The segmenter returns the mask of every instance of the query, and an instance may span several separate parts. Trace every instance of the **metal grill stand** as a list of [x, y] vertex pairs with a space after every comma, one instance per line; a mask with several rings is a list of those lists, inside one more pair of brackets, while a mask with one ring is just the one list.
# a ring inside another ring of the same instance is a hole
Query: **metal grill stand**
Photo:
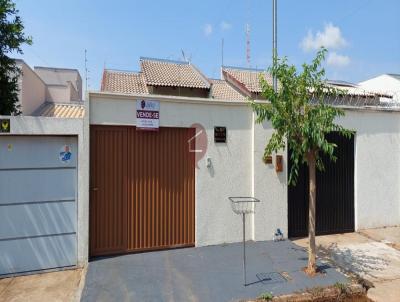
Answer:
[[255, 207], [258, 202], [260, 202], [261, 201], [253, 197], [228, 197], [231, 202], [231, 204], [233, 212], [239, 215], [241, 214], [242, 216], [243, 230], [243, 270], [244, 286], [247, 286], [246, 271], [246, 243], [245, 236], [246, 226], [245, 228], [246, 222], [246, 214], [254, 213], [255, 211]]

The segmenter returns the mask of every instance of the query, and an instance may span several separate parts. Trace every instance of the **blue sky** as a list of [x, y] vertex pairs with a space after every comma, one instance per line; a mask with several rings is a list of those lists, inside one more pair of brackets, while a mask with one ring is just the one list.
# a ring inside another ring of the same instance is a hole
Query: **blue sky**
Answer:
[[[266, 68], [271, 62], [271, 20], [271, 0], [261, 0], [143, 1], [101, 0], [93, 1], [73, 0], [65, 1], [43, 0], [15, 0], [25, 25], [27, 34], [32, 35], [34, 44], [23, 48], [25, 53], [21, 57], [30, 65], [78, 68], [84, 79], [84, 49], [88, 50], [89, 85], [91, 90], [99, 89], [103, 67], [126, 70], [139, 70], [138, 62], [140, 56], [174, 59], [182, 59], [182, 50], [207, 76], [216, 78], [220, 76], [221, 56], [221, 39], [224, 38], [224, 64], [247, 67], [245, 24], [250, 23], [251, 67]], [[400, 73], [400, 0], [302, 0], [278, 0], [278, 56], [287, 56], [290, 62], [297, 65], [312, 59], [319, 44], [329, 45], [330, 52], [326, 66], [328, 78], [357, 82], [382, 73]]]

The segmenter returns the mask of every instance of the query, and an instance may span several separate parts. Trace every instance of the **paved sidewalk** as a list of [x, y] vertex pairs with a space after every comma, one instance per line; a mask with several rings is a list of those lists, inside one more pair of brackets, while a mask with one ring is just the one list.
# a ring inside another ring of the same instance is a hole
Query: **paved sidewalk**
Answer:
[[69, 270], [31, 275], [0, 279], [0, 301], [5, 302], [42, 302], [46, 301], [59, 302], [72, 302], [79, 301], [82, 288], [85, 271], [84, 269], [78, 269], [74, 270]]
[[[337, 234], [317, 237], [318, 253], [321, 258], [330, 259], [334, 261], [340, 267], [364, 278], [374, 284], [375, 288], [371, 288], [368, 292], [368, 296], [375, 301], [390, 302], [396, 302], [400, 301], [400, 251], [392, 247], [395, 246], [400, 246], [400, 237], [396, 237], [396, 234], [400, 234], [400, 228], [388, 228], [388, 230], [384, 229], [364, 230], [358, 233]], [[307, 246], [307, 238], [293, 241], [300, 246]]]
[[375, 241], [378, 241], [386, 244], [397, 249], [398, 250], [400, 250], [400, 226], [398, 227], [390, 227], [373, 229], [369, 229], [361, 230], [360, 233], [361, 234]]
[[119, 256], [100, 259], [90, 262], [86, 279], [85, 289], [82, 295], [82, 301], [214, 301], [236, 301], [241, 299], [254, 298], [267, 291], [271, 292], [275, 295], [297, 291], [318, 286], [332, 285], [336, 282], [347, 282], [346, 277], [328, 265], [324, 265], [325, 274], [310, 278], [301, 269], [307, 265], [307, 252], [289, 241], [277, 242], [249, 242], [247, 251], [248, 261], [247, 273], [249, 285], [243, 287], [242, 270], [242, 244], [233, 244], [152, 252]]

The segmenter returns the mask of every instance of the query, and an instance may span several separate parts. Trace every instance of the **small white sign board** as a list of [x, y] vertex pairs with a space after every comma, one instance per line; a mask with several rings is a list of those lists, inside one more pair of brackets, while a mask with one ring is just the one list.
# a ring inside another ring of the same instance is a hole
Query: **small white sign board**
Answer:
[[160, 106], [159, 101], [153, 100], [137, 100], [136, 109], [136, 125], [137, 129], [144, 130], [157, 131], [159, 128], [159, 112]]

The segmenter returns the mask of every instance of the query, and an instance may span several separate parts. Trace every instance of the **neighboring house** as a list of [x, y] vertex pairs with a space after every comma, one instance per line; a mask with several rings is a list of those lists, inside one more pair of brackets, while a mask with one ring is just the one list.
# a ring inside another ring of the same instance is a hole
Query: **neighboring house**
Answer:
[[19, 93], [18, 97], [21, 108], [20, 109], [23, 115], [32, 115], [37, 108], [42, 105], [46, 98], [46, 85], [36, 72], [28, 65], [22, 60], [17, 59], [16, 62], [20, 69], [22, 74], [19, 78], [18, 85], [19, 83]]
[[45, 67], [41, 67], [35, 66], [34, 70], [44, 82], [47, 88], [46, 93], [46, 101], [58, 102], [62, 102], [66, 103], [76, 101], [82, 101], [82, 80], [78, 70], [76, 69], [61, 68]]
[[46, 116], [63, 117], [81, 117], [83, 111], [82, 92], [82, 80], [78, 70], [74, 69], [43, 67], [36, 67], [32, 68], [22, 60], [18, 59], [16, 61], [22, 73], [19, 79], [19, 100], [21, 107], [21, 111], [23, 115], [39, 115], [46, 114]]
[[[327, 85], [338, 90], [340, 95], [333, 98], [327, 98], [325, 101], [330, 103], [334, 105], [343, 105], [360, 107], [361, 106], [379, 106], [381, 94], [372, 92], [363, 88], [356, 84], [345, 81], [335, 80], [328, 80]], [[343, 93], [343, 95], [340, 94]]]
[[[392, 101], [396, 102], [400, 102], [400, 74], [383, 74], [361, 82], [360, 81], [359, 86], [368, 90], [377, 92], [379, 93], [392, 95], [393, 97]], [[382, 98], [381, 101], [391, 101], [386, 98]]]

